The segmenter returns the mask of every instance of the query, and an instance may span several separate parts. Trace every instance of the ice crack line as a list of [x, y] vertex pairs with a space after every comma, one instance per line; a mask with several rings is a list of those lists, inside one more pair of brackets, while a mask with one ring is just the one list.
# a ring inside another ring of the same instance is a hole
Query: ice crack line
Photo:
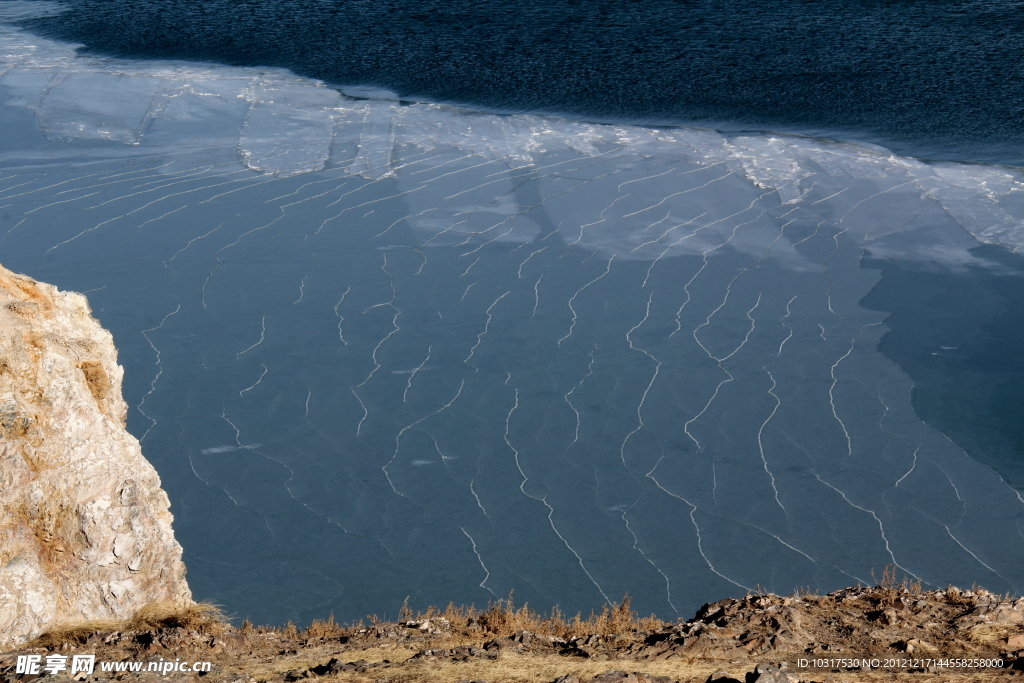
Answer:
[[640, 352], [656, 363], [653, 375], [643, 393], [636, 412], [638, 424], [624, 439], [620, 449], [620, 459], [626, 471], [633, 475], [626, 464], [624, 452], [630, 438], [642, 429], [644, 425], [642, 418], [642, 408], [651, 389], [658, 376], [662, 363], [650, 353], [634, 345], [630, 335], [648, 320], [650, 313], [650, 308], [654, 292], [650, 292], [643, 319], [627, 332], [626, 339], [631, 350]]
[[265, 527], [270, 535], [272, 542], [277, 546], [281, 547], [279, 542], [277, 542], [276, 537], [265, 516], [250, 508], [242, 506], [231, 494], [226, 488], [212, 484], [199, 475], [195, 467], [191, 452], [187, 452], [186, 455], [189, 461], [190, 469], [196, 478], [209, 488], [213, 489], [217, 489], [224, 493], [238, 509], [248, 510], [262, 519]]
[[144, 330], [141, 333], [154, 351], [156, 355], [156, 360], [155, 364], [158, 370], [151, 383], [149, 391], [145, 394], [136, 408], [145, 418], [151, 421], [150, 425], [139, 440], [142, 443], [148, 434], [156, 425], [157, 421], [146, 413], [143, 409], [144, 404], [150, 395], [154, 393], [156, 384], [163, 372], [162, 363], [162, 354], [149, 337], [148, 333], [161, 329], [169, 318], [180, 311], [180, 304], [178, 304], [175, 310], [165, 315], [158, 326]]
[[800, 295], [795, 295], [787, 302], [786, 309], [786, 314], [780, 319], [780, 323], [788, 330], [788, 335], [780, 344], [777, 353], [777, 358], [780, 357], [782, 349], [785, 344], [793, 335], [793, 331], [791, 327], [783, 321], [791, 315], [790, 307], [791, 303]]
[[[695, 234], [696, 231], [685, 236], [679, 240], [666, 246], [652, 262], [649, 266], [642, 284], [640, 288], [645, 288], [652, 272], [657, 263], [675, 246], [679, 244], [685, 238]], [[656, 240], [651, 241], [634, 248], [631, 253], [636, 251], [643, 246], [659, 241], [673, 231], [679, 228], [690, 224], [706, 215], [707, 211], [688, 221], [677, 225], [671, 228], [664, 233]]]
[[285, 217], [283, 211], [282, 214], [270, 222], [262, 226], [253, 228], [241, 234], [231, 243], [218, 250], [215, 257], [217, 263], [211, 271], [203, 285], [201, 298], [203, 309], [206, 310], [207, 306], [205, 299], [206, 288], [219, 268], [224, 263], [220, 257], [224, 252], [238, 245], [245, 237], [256, 232], [268, 228]]
[[[669, 339], [681, 330], [681, 314], [692, 298], [689, 288], [692, 284], [708, 265], [708, 254], [728, 244], [735, 236], [738, 229], [759, 219], [768, 209], [764, 209], [757, 217], [745, 223], [741, 223], [734, 227], [729, 237], [718, 245], [709, 248], [702, 253], [702, 265], [684, 286], [684, 291], [686, 295], [686, 299], [677, 311], [675, 316], [677, 328], [669, 335]], [[732, 214], [710, 222], [677, 240], [670, 247], [675, 247], [683, 241], [692, 237], [712, 226], [740, 215], [752, 209], [756, 203], [766, 196], [776, 191], [772, 190], [764, 193], [753, 199], [747, 207]]]
[[[475, 350], [480, 346], [483, 336], [487, 333], [492, 317], [492, 309], [503, 299], [513, 290], [509, 290], [496, 299], [488, 308], [486, 311], [487, 319], [483, 331], [477, 336], [477, 340], [464, 360], [464, 364], [469, 365], [469, 362], [475, 354]], [[475, 372], [478, 368], [473, 368]]]
[[692, 332], [692, 336], [700, 348], [705, 351], [709, 358], [715, 361], [720, 367], [724, 359], [717, 357], [708, 350], [700, 341], [697, 335], [702, 328], [709, 325], [711, 320], [726, 304], [731, 291], [731, 287], [736, 281], [745, 271], [743, 271], [732, 279], [728, 284], [722, 302], [714, 309], [709, 313], [704, 322], [697, 326]]
[[262, 382], [262, 380], [268, 372], [268, 368], [261, 362], [260, 364], [263, 369], [263, 371], [255, 383], [245, 389], [239, 391], [240, 398], [243, 397], [243, 394], [253, 389]]
[[540, 249], [534, 251], [519, 265], [518, 274], [518, 278], [521, 279], [523, 266], [536, 255], [550, 247], [550, 245], [546, 245]]
[[909, 470], [903, 475], [895, 482], [894, 487], [898, 487], [901, 482], [908, 476], [913, 472], [916, 467], [918, 452], [920, 451], [921, 445], [921, 444], [914, 450], [912, 464]]
[[[240, 430], [226, 415], [226, 408], [222, 408], [222, 419], [228, 423], [235, 432], [236, 445], [240, 449], [279, 465], [288, 472], [288, 477], [281, 484], [284, 489], [292, 500], [316, 516], [337, 527], [346, 534], [351, 534], [347, 529], [331, 517], [314, 509], [309, 505], [296, 497], [290, 487], [291, 483], [295, 476], [294, 470], [284, 462], [255, 450], [261, 444], [244, 445], [240, 439]], [[268, 523], [267, 528], [270, 528]]]
[[717, 361], [720, 362], [724, 362], [739, 352], [748, 341], [756, 326], [756, 322], [751, 313], [758, 308], [763, 292], [758, 294], [758, 296], [754, 306], [747, 311], [746, 315], [750, 321], [750, 326], [742, 342], [729, 354]]
[[[831, 366], [830, 375], [833, 380], [829, 390], [830, 403], [834, 417], [841, 427], [847, 443], [848, 453], [844, 461], [848, 460], [852, 455], [852, 441], [844, 422], [840, 419], [837, 413], [834, 400], [834, 390], [838, 381], [835, 375], [835, 372], [840, 363], [848, 357], [852, 352], [855, 346], [856, 339], [866, 328], [882, 323], [878, 322], [863, 326], [851, 339], [850, 349]], [[822, 331], [824, 334], [824, 327]]]
[[942, 524], [950, 538], [960, 547], [971, 556], [980, 564], [997, 576], [1007, 582], [1009, 585], [1014, 586], [1013, 582], [1008, 580], [986, 563], [979, 558], [974, 552], [969, 549], [953, 535], [949, 527], [949, 526]]
[[952, 487], [957, 498], [960, 503], [962, 508], [960, 518], [955, 526], [959, 527], [962, 522], [966, 512], [967, 505], [960, 495], [958, 489], [953, 481], [946, 471], [936, 463], [932, 462], [932, 465], [939, 469], [943, 474]]
[[372, 239], [376, 239], [381, 237], [390, 231], [394, 226], [403, 221], [408, 221], [409, 219], [421, 216], [426, 213], [439, 210], [441, 207], [431, 207], [414, 214], [400, 217], [393, 222], [381, 232], [375, 235]]
[[[162, 262], [165, 268], [166, 269], [170, 270], [167, 265], [169, 262], [174, 260], [182, 253], [186, 250], [195, 242], [209, 236], [222, 228], [226, 221], [223, 222], [215, 228], [200, 236], [191, 239], [185, 246], [180, 249], [170, 258]], [[236, 218], [242, 214], [236, 214]]]
[[266, 327], [265, 323], [266, 315], [263, 315], [261, 321], [261, 331], [259, 340], [254, 344], [242, 351], [236, 354], [236, 360], [249, 351], [255, 348], [264, 342], [265, 338]]
[[[510, 181], [520, 178], [526, 178], [526, 182], [532, 179], [541, 178], [552, 177], [553, 173], [549, 173], [542, 175], [537, 175], [537, 172], [543, 170], [567, 163], [572, 163], [576, 161], [575, 159], [570, 159], [539, 167], [529, 167], [525, 169], [520, 173], [516, 173], [503, 170], [484, 176], [484, 178], [490, 178], [496, 175], [502, 175], [498, 179], [482, 183], [482, 184], [459, 192], [443, 199], [449, 200], [459, 196], [476, 190], [495, 183]], [[595, 165], [604, 161], [600, 162], [596, 162], [588, 163], [574, 169], [569, 169], [570, 171]], [[601, 156], [610, 153], [605, 151]]]
[[426, 420], [442, 412], [448, 408], [460, 397], [464, 387], [465, 379], [463, 379], [454, 397], [441, 407], [401, 429], [396, 436], [395, 441], [395, 450], [390, 460], [381, 468], [388, 482], [392, 489], [396, 494], [406, 498], [415, 503], [412, 499], [398, 491], [395, 487], [389, 473], [389, 468], [397, 457], [400, 449], [400, 440], [406, 431], [420, 424]]
[[646, 208], [623, 215], [622, 218], [627, 218], [658, 207], [670, 199], [674, 197], [692, 192], [706, 187], [711, 184], [733, 175], [732, 171], [714, 179], [702, 185], [668, 195], [658, 202]]
[[478, 263], [482, 256], [478, 256], [466, 269], [459, 277], [459, 279], [467, 275], [474, 266]]
[[356, 392], [354, 387], [350, 387], [350, 391], [359, 403], [364, 412], [364, 414], [357, 425], [356, 438], [360, 436], [361, 427], [364, 422], [368, 416], [368, 410], [362, 400]]
[[572, 313], [572, 319], [569, 330], [565, 336], [558, 340], [557, 345], [560, 348], [563, 341], [571, 336], [578, 318], [577, 313], [573, 305], [573, 301], [586, 289], [598, 281], [607, 276], [610, 271], [610, 267], [616, 255], [612, 254], [606, 264], [606, 268], [603, 273], [586, 284], [575, 292], [568, 302], [568, 306]]
[[392, 308], [397, 296], [397, 292], [394, 283], [394, 278], [387, 269], [388, 252], [386, 250], [383, 255], [383, 262], [379, 269], [387, 276], [392, 296], [388, 302], [383, 302], [369, 306], [362, 312], [364, 314], [373, 309], [378, 307], [391, 306]]
[[573, 445], [578, 442], [579, 436], [579, 430], [581, 425], [579, 413], [569, 398], [574, 391], [581, 386], [586, 379], [591, 376], [593, 372], [594, 354], [597, 348], [595, 343], [595, 347], [589, 353], [589, 361], [586, 375], [575, 384], [563, 397], [566, 402], [573, 411], [575, 416], [576, 421], [573, 440], [566, 448], [563, 452], [563, 460]]
[[771, 372], [762, 366], [772, 382], [772, 386], [767, 392], [775, 399], [776, 404], [768, 417], [761, 426], [757, 434], [757, 438], [760, 454], [764, 469], [770, 480], [776, 502], [786, 515], [788, 526], [789, 518], [788, 512], [780, 500], [774, 476], [769, 468], [765, 454], [762, 440], [762, 436], [765, 428], [774, 416], [781, 404], [781, 400], [773, 391], [778, 386]]
[[[44, 253], [54, 250], [104, 226], [113, 222], [132, 215], [156, 203], [178, 196], [189, 194], [221, 185], [242, 182], [250, 181], [249, 177], [236, 180], [202, 186], [162, 196], [119, 216], [103, 221], [91, 228], [82, 231], [72, 237], [65, 240], [53, 246]], [[135, 195], [127, 195], [127, 196], [115, 198], [94, 207], [86, 207], [90, 209], [98, 208], [113, 201], [126, 198]], [[254, 186], [269, 181], [263, 181], [252, 183], [231, 191], [232, 192]], [[145, 191], [147, 192], [178, 183], [171, 183], [170, 184], [160, 187]], [[212, 199], [217, 196], [197, 203], [201, 204]], [[233, 175], [229, 173], [224, 175]], [[229, 194], [230, 192], [221, 194]]]
[[725, 575], [715, 568], [703, 549], [703, 541], [700, 529], [695, 517], [697, 506], [686, 499], [670, 491], [664, 487], [654, 478], [652, 473], [660, 463], [660, 459], [646, 476], [661, 490], [668, 495], [681, 501], [690, 507], [690, 518], [696, 534], [698, 551], [710, 570], [715, 574], [732, 584], [746, 591], [750, 591], [750, 588], [741, 584]]
[[[90, 210], [102, 207], [114, 202], [119, 201], [140, 195], [164, 189], [194, 180], [196, 176], [202, 175], [205, 171], [201, 170], [199, 172], [174, 179], [170, 182], [163, 182], [167, 179], [161, 179], [160, 181], [145, 183], [135, 187], [144, 187], [147, 185], [157, 185], [147, 189], [132, 193], [115, 197], [96, 205], [88, 207]], [[243, 169], [238, 171], [230, 172], [213, 176], [218, 178], [245, 173], [244, 177], [211, 185], [214, 186], [240, 182], [244, 182], [251, 179], [247, 170]], [[176, 193], [166, 196], [176, 196], [183, 193]]]
[[894, 438], [889, 441], [890, 445], [896, 436], [884, 428], [884, 421], [888, 415], [889, 410], [888, 406], [881, 395], [881, 382], [876, 384], [876, 395], [879, 401], [883, 405], [884, 411], [882, 416], [879, 420], [879, 429], [889, 434]]
[[[541, 206], [546, 202], [557, 197], [574, 191], [585, 185], [595, 181], [595, 179], [581, 181], [579, 184], [566, 190], [544, 198], [537, 204], [531, 206], [523, 207], [516, 213], [511, 215], [488, 228], [479, 232], [471, 232], [464, 242], [456, 246], [462, 246], [468, 244], [472, 238], [481, 236], [495, 229], [508, 222], [512, 222], [511, 226], [504, 232], [482, 243], [475, 248], [467, 252], [460, 254], [459, 257], [463, 257], [478, 252], [487, 246], [510, 234], [517, 226], [512, 220], [527, 213], [532, 210]], [[519, 185], [513, 191], [517, 190]]]
[[[47, 186], [4, 197], [0, 197], [0, 200], [5, 201], [18, 197], [33, 194], [69, 183], [81, 181], [95, 176], [104, 175], [105, 171], [73, 178]], [[5, 192], [40, 181], [43, 178], [37, 178], [0, 190], [0, 193]], [[107, 178], [119, 176], [117, 175], [129, 175], [141, 173], [138, 171], [131, 171], [121, 174], [114, 175]], [[88, 187], [75, 189], [69, 191], [79, 191], [85, 189], [91, 189], [92, 185]], [[12, 205], [9, 204], [0, 206], [0, 208], [5, 208]]]
[[[630, 253], [634, 253], [644, 247], [657, 242], [682, 225], [678, 224], [667, 229], [656, 238], [641, 244], [631, 250]], [[669, 209], [664, 217], [649, 225], [642, 232], [646, 233], [647, 232], [654, 227], [668, 220], [671, 216], [672, 209]]]
[[886, 551], [889, 555], [893, 565], [901, 569], [908, 574], [916, 579], [921, 579], [917, 575], [911, 572], [897, 562], [886, 535], [884, 530], [884, 526], [881, 520], [874, 511], [855, 504], [847, 497], [847, 495], [836, 487], [823, 480], [817, 473], [813, 473], [816, 478], [820, 482], [840, 495], [849, 505], [870, 515], [875, 521], [879, 527], [881, 537], [884, 543]]
[[86, 195], [62, 200], [52, 202], [48, 204], [42, 205], [30, 210], [24, 212], [25, 216], [52, 206], [77, 201], [100, 193], [99, 189], [98, 191]]
[[634, 539], [633, 549], [639, 552], [644, 559], [661, 575], [665, 582], [666, 588], [667, 601], [670, 606], [678, 617], [679, 611], [672, 601], [671, 594], [671, 583], [667, 574], [663, 571], [654, 563], [643, 549], [639, 547], [639, 541], [637, 535], [632, 529], [626, 516], [643, 498], [647, 494], [645, 492], [628, 508], [624, 510], [621, 517], [627, 529]]
[[345, 318], [339, 312], [339, 308], [349, 293], [351, 288], [349, 285], [337, 303], [335, 305], [333, 310], [338, 319], [338, 325], [337, 325], [339, 340], [344, 346], [348, 345], [343, 335], [343, 325]]
[[575, 240], [567, 244], [566, 246], [572, 246], [581, 241], [586, 227], [590, 227], [601, 223], [605, 221], [605, 213], [613, 207], [618, 202], [626, 198], [631, 195], [627, 194], [614, 199], [608, 206], [604, 208], [598, 216], [599, 220], [591, 223], [581, 225], [579, 228], [579, 234]]
[[407, 385], [403, 393], [403, 403], [405, 403], [414, 378], [419, 371], [423, 368], [430, 358], [432, 349], [432, 345], [429, 345], [426, 356], [419, 366], [412, 371], [409, 376], [407, 381]]
[[540, 276], [534, 285], [535, 303], [533, 310], [531, 314], [531, 318], [535, 317], [537, 309], [539, 305], [539, 285], [542, 280], [545, 274], [541, 272]]
[[360, 387], [366, 384], [373, 376], [377, 372], [381, 366], [377, 359], [377, 354], [382, 345], [392, 336], [401, 329], [397, 324], [397, 320], [401, 314], [401, 310], [390, 304], [385, 304], [390, 306], [396, 311], [391, 322], [393, 329], [383, 338], [376, 345], [372, 352], [371, 357], [374, 367], [363, 381], [356, 386], [356, 388]]
[[555, 521], [553, 517], [555, 510], [548, 502], [548, 494], [541, 498], [527, 494], [525, 487], [526, 483], [529, 479], [523, 471], [522, 466], [519, 462], [519, 452], [509, 438], [509, 433], [512, 416], [519, 407], [519, 391], [518, 387], [512, 387], [515, 391], [515, 402], [505, 419], [505, 443], [509, 448], [515, 461], [515, 466], [523, 480], [519, 484], [519, 489], [524, 497], [543, 503], [548, 510], [548, 522], [551, 526], [551, 529], [568, 550], [577, 560], [587, 577], [608, 604], [611, 603], [604, 591], [584, 564], [583, 558], [569, 543], [555, 525]]
[[[525, 491], [525, 485], [528, 479], [521, 466], [519, 459], [519, 452], [511, 443], [509, 437], [511, 415], [519, 408], [518, 388], [514, 388], [514, 404], [507, 415], [506, 420], [505, 431], [503, 437], [506, 444], [513, 453], [516, 466], [522, 478], [522, 481], [519, 488], [527, 497], [535, 499], [537, 497], [532, 496]], [[506, 384], [510, 378], [509, 374]]]
[[726, 383], [733, 381], [734, 377], [726, 369], [719, 367], [726, 373], [727, 378], [721, 381], [716, 387], [711, 397], [701, 411], [684, 424], [684, 433], [694, 442], [699, 452], [701, 448], [700, 443], [692, 434], [689, 430], [690, 425], [697, 420], [706, 412], [717, 396], [722, 386]]
[[489, 578], [489, 572], [477, 548], [475, 541], [465, 529], [461, 526], [459, 527], [462, 532], [470, 541], [472, 545], [472, 549], [485, 573], [484, 579], [480, 582], [479, 587], [483, 588], [489, 592], [497, 599], [498, 598], [494, 591], [485, 584]]
[[553, 520], [554, 508], [547, 502], [546, 497], [539, 499], [547, 508], [549, 523], [553, 531], [567, 548], [576, 558], [581, 569], [602, 596], [606, 604], [611, 604], [611, 601], [600, 585], [586, 567], [581, 556], [569, 543], [567, 539], [559, 532]]
[[308, 278], [308, 274], [303, 277], [300, 283], [299, 294], [298, 299], [291, 305], [296, 305], [301, 302], [304, 296], [304, 287], [305, 283]]

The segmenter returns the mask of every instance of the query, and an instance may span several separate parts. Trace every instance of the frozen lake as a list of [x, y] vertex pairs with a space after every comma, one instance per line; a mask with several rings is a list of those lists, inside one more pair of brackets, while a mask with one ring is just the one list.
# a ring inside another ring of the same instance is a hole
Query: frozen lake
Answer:
[[[497, 116], [442, 105], [353, 98], [285, 71], [91, 58], [9, 26], [0, 26], [0, 263], [88, 297], [99, 320], [114, 333], [124, 366], [130, 425], [168, 490], [193, 592], [257, 623], [394, 613], [407, 595], [413, 607], [454, 602], [484, 604], [511, 592], [537, 609], [589, 610], [629, 592], [637, 610], [686, 617], [702, 602], [760, 587], [780, 593], [869, 582], [889, 564], [931, 586], [978, 584], [999, 593], [1024, 588], [1024, 501], [995, 461], [971, 457], [913, 411], [911, 376], [879, 350], [889, 312], [864, 305], [888, 262], [905, 270], [1020, 281], [1020, 272], [982, 244], [1024, 250], [1024, 173], [1011, 167], [918, 161], [875, 147], [795, 136], [583, 123], [535, 116]], [[0, 4], [8, 19], [40, 4]], [[937, 342], [934, 354], [954, 354], [956, 346]]]

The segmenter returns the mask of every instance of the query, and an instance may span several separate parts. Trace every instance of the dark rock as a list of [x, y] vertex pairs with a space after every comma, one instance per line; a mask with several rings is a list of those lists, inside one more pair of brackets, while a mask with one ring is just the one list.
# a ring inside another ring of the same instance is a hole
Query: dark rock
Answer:
[[517, 632], [512, 639], [526, 646], [530, 645], [533, 635], [530, 631], [524, 630], [519, 632]]
[[743, 683], [729, 674], [727, 672], [719, 670], [710, 675], [706, 683]]
[[794, 679], [787, 674], [783, 672], [779, 666], [774, 664], [758, 664], [753, 671], [747, 673], [745, 677], [745, 683], [794, 683]]
[[593, 678], [590, 683], [638, 683], [637, 675], [620, 671], [607, 671]]
[[678, 683], [667, 676], [659, 676], [641, 673], [636, 673], [639, 683]]
[[343, 665], [337, 658], [331, 658], [328, 662], [322, 665], [312, 667], [308, 670], [319, 676], [341, 670]]
[[497, 638], [485, 642], [483, 645], [484, 649], [489, 651], [494, 650], [517, 649], [521, 645], [514, 640], [507, 638]]
[[607, 671], [591, 679], [590, 683], [674, 683], [671, 678], [664, 676], [656, 676], [651, 674], [640, 672]]

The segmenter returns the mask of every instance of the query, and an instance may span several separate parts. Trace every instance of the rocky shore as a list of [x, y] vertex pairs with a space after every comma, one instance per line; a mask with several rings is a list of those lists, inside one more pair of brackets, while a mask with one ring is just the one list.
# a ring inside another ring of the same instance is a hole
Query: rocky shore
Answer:
[[[980, 589], [923, 591], [913, 584], [849, 588], [825, 595], [799, 594], [784, 596], [757, 594], [705, 604], [691, 620], [670, 622], [639, 618], [624, 605], [614, 606], [595, 619], [556, 622], [505, 603], [480, 612], [454, 608], [406, 616], [399, 621], [343, 626], [318, 621], [306, 629], [255, 627], [245, 622], [239, 629], [215, 619], [186, 623], [169, 618], [151, 627], [105, 631], [55, 631], [29, 647], [0, 656], [0, 681], [28, 681], [36, 676], [17, 673], [17, 656], [88, 653], [105, 662], [210, 662], [209, 673], [171, 673], [157, 677], [168, 682], [285, 683], [322, 679], [366, 683], [536, 682], [541, 683], [785, 683], [885, 681], [995, 681], [1024, 676], [1024, 599], [1013, 600]], [[154, 681], [153, 673], [97, 672], [76, 680]]]

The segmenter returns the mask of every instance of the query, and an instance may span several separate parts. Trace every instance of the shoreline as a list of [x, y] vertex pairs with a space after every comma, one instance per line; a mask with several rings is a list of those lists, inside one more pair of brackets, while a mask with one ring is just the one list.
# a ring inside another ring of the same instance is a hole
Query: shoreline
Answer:
[[[306, 679], [385, 683], [465, 681], [563, 683], [688, 683], [752, 681], [783, 683], [897, 681], [994, 681], [1024, 670], [1024, 599], [995, 595], [983, 589], [926, 591], [886, 569], [880, 585], [842, 589], [822, 596], [802, 591], [789, 596], [755, 593], [706, 604], [692, 618], [671, 623], [631, 611], [628, 598], [584, 619], [567, 619], [554, 610], [544, 616], [507, 599], [482, 610], [462, 607], [432, 608], [417, 614], [404, 609], [399, 620], [339, 625], [333, 619], [317, 620], [302, 630], [291, 623], [282, 627], [230, 626], [208, 605], [188, 613], [156, 613], [119, 626], [110, 624], [54, 629], [27, 646], [0, 655], [0, 680], [25, 680], [11, 675], [19, 656], [92, 655], [104, 667], [87, 680], [151, 680], [144, 673], [166, 667], [159, 680], [285, 683]], [[197, 675], [171, 662], [207, 669]]]

